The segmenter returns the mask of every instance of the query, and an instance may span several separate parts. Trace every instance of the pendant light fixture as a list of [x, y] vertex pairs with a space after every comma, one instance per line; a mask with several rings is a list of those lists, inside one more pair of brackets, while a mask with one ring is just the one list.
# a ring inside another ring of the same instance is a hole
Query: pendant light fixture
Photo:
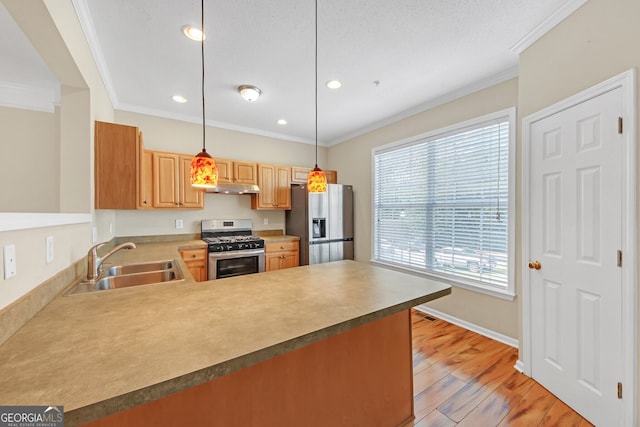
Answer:
[[212, 188], [217, 186], [218, 178], [218, 172], [216, 164], [214, 160], [206, 151], [205, 145], [206, 135], [205, 102], [205, 86], [204, 88], [205, 76], [204, 47], [205, 32], [204, 23], [204, 0], [201, 0], [201, 30], [202, 32], [201, 43], [202, 87], [202, 151], [194, 156], [191, 162], [190, 179], [192, 186], [202, 188]]
[[319, 168], [317, 162], [318, 154], [318, 88], [318, 68], [317, 64], [318, 50], [318, 35], [317, 0], [315, 0], [315, 79], [314, 83], [315, 87], [315, 166], [309, 173], [307, 181], [307, 186], [308, 192], [315, 193], [319, 193], [326, 192], [327, 186], [327, 181], [325, 172]]

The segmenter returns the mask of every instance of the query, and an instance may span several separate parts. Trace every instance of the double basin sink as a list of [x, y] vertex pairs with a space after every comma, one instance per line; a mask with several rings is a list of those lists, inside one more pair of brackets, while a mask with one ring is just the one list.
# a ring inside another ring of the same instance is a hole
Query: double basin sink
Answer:
[[71, 295], [91, 292], [108, 290], [168, 282], [184, 280], [184, 276], [178, 264], [175, 260], [162, 260], [157, 261], [118, 265], [106, 268], [95, 283], [91, 283], [82, 280], [72, 287], [66, 295]]

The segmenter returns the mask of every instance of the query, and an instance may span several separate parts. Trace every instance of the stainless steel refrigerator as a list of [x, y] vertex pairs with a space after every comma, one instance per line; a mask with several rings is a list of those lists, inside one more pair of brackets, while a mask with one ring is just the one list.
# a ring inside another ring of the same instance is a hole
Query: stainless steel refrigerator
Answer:
[[308, 193], [306, 185], [292, 185], [291, 192], [291, 210], [286, 211], [286, 234], [300, 236], [300, 265], [316, 264], [345, 259], [354, 259], [353, 222], [353, 189], [351, 185], [333, 184], [328, 184], [326, 193]]

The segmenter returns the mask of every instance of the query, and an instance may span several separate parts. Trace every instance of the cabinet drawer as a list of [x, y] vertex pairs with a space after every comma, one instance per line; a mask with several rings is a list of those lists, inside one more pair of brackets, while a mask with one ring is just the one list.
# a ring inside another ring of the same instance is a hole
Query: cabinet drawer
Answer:
[[295, 240], [291, 241], [266, 242], [266, 252], [274, 252], [289, 251], [293, 251], [298, 250], [299, 246], [299, 241]]
[[205, 248], [201, 249], [188, 249], [180, 251], [182, 257], [185, 262], [191, 261], [195, 261], [204, 260], [207, 258], [207, 252]]

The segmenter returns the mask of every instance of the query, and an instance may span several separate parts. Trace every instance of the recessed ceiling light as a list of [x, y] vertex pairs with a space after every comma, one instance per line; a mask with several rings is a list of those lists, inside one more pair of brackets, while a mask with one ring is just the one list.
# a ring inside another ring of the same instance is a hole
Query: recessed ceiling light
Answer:
[[202, 31], [198, 28], [194, 27], [190, 25], [184, 25], [181, 29], [184, 35], [190, 39], [196, 41], [202, 41], [204, 37], [205, 40], [206, 39], [206, 35], [202, 33]]
[[288, 124], [287, 120], [283, 119], [279, 119], [278, 121], [277, 119], [277, 124], [281, 125], [285, 125]]
[[335, 80], [331, 80], [326, 83], [326, 86], [331, 89], [337, 89], [341, 87], [342, 85], [343, 84], [339, 81]]
[[178, 103], [186, 103], [187, 101], [187, 99], [180, 95], [175, 95], [173, 96], [172, 97], [173, 101], [177, 102]]

